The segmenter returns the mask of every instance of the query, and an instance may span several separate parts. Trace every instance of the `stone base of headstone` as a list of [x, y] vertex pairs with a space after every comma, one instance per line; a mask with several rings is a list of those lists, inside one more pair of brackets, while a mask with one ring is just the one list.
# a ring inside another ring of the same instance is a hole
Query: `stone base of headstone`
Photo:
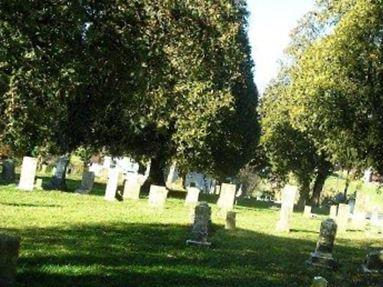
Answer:
[[13, 160], [7, 159], [3, 161], [2, 168], [2, 172], [1, 176], [4, 181], [9, 182], [13, 182], [15, 179], [15, 165]]
[[372, 253], [368, 254], [365, 261], [361, 267], [362, 272], [365, 273], [372, 273], [383, 274], [383, 250], [379, 251], [371, 252]]
[[0, 234], [0, 287], [9, 287], [14, 285], [16, 277], [17, 260], [18, 260], [20, 244], [20, 238], [4, 234]]
[[168, 189], [164, 186], [151, 185], [150, 187], [149, 198], [149, 204], [154, 207], [156, 207], [163, 208], [165, 205], [167, 197], [168, 191]]
[[313, 252], [311, 255], [310, 259], [306, 261], [307, 264], [313, 266], [317, 267], [321, 267], [330, 269], [334, 269], [337, 268], [337, 263], [335, 259], [334, 259], [332, 255], [330, 257], [330, 255]]
[[89, 194], [93, 188], [95, 177], [95, 173], [90, 171], [87, 171], [83, 173], [82, 177], [82, 181], [80, 187], [74, 192], [81, 194]]
[[211, 246], [211, 242], [205, 242], [193, 240], [191, 240], [190, 239], [186, 241], [186, 244], [188, 245], [192, 245], [207, 246]]
[[236, 228], [236, 212], [230, 211], [228, 211], [226, 215], [225, 228], [225, 229], [230, 230], [235, 230]]
[[124, 186], [123, 197], [124, 199], [135, 200], [139, 200], [140, 192], [141, 188], [141, 184], [138, 182], [133, 182], [126, 180]]

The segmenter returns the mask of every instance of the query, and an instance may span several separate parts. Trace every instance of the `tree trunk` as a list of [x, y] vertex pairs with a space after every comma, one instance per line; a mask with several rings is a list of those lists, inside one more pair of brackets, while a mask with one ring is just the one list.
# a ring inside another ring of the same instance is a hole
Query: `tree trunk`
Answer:
[[150, 186], [153, 185], [165, 186], [165, 178], [164, 174], [166, 163], [165, 157], [160, 155], [151, 159], [150, 168], [148, 178], [143, 185], [141, 189], [142, 192], [148, 194], [150, 190]]
[[326, 180], [331, 173], [331, 163], [323, 159], [321, 159], [318, 166], [318, 170], [314, 184], [313, 191], [313, 193], [310, 201], [311, 201], [312, 206], [319, 206], [321, 193]]
[[310, 192], [310, 180], [305, 180], [301, 182], [300, 181], [299, 194], [299, 199], [297, 205], [299, 209], [303, 209], [306, 203], [307, 201], [308, 203]]
[[343, 194], [344, 198], [344, 201], [346, 201], [347, 197], [348, 190], [350, 182], [350, 171], [348, 168], [347, 172], [345, 186]]

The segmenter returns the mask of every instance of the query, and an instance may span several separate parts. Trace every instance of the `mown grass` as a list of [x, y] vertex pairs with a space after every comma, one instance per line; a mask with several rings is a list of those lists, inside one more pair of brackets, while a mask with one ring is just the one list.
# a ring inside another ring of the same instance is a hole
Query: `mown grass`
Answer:
[[[341, 265], [337, 272], [308, 268], [304, 264], [315, 247], [320, 223], [324, 216], [313, 219], [304, 219], [300, 213], [295, 213], [292, 225], [293, 231], [288, 234], [277, 234], [274, 229], [279, 215], [277, 206], [247, 200], [240, 201], [236, 208], [238, 230], [226, 231], [223, 227], [224, 222], [213, 203], [213, 229], [210, 235], [211, 248], [199, 248], [186, 245], [190, 230], [190, 210], [183, 205], [183, 193], [171, 193], [164, 210], [160, 211], [148, 206], [146, 197], [136, 202], [107, 202], [103, 200], [104, 185], [98, 184], [93, 195], [78, 196], [71, 191], [80, 183], [74, 180], [68, 182], [69, 192], [47, 191], [22, 192], [17, 190], [14, 185], [0, 185], [0, 231], [14, 232], [23, 238], [18, 266], [17, 286], [147, 286], [309, 286], [314, 276], [321, 275], [327, 278], [332, 286], [380, 286], [382, 278], [362, 275], [356, 271], [369, 250], [383, 246], [380, 234], [360, 232], [356, 230], [338, 235], [334, 255]], [[213, 196], [204, 196], [203, 200], [214, 203], [217, 199]]]

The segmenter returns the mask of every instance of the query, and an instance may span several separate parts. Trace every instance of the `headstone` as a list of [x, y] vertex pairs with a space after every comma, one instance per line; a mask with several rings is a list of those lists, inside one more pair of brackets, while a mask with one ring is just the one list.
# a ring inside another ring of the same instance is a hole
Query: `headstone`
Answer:
[[176, 163], [173, 163], [170, 167], [168, 175], [166, 182], [166, 186], [170, 187], [173, 183], [175, 181], [176, 175]]
[[355, 212], [352, 217], [352, 220], [354, 227], [364, 230], [367, 223], [366, 217], [368, 213], [360, 211], [362, 212]]
[[198, 202], [200, 191], [197, 187], [187, 187], [187, 193], [185, 201], [185, 205], [194, 205], [198, 204]]
[[224, 183], [221, 186], [221, 190], [220, 195], [218, 200], [217, 205], [220, 209], [228, 210], [232, 210], [234, 206], [236, 190], [236, 186], [232, 184], [228, 184]]
[[332, 255], [337, 228], [337, 225], [333, 219], [327, 219], [321, 222], [319, 238], [316, 247], [315, 252], [311, 253], [311, 258], [306, 262], [313, 266], [329, 268], [331, 269], [336, 268], [337, 264]]
[[338, 206], [336, 205], [331, 205], [330, 210], [330, 218], [331, 218], [335, 220], [337, 216]]
[[22, 190], [31, 191], [33, 191], [36, 172], [37, 164], [37, 159], [32, 157], [24, 157], [23, 160], [18, 188]]
[[2, 166], [2, 179], [8, 182], [13, 182], [15, 179], [15, 165], [13, 160], [7, 159], [3, 161]]
[[316, 277], [314, 277], [313, 282], [311, 286], [312, 287], [326, 287], [328, 286], [328, 282], [325, 278], [318, 276]]
[[226, 215], [225, 229], [230, 230], [235, 230], [236, 226], [236, 212], [232, 211], [228, 211]]
[[82, 179], [80, 187], [74, 192], [78, 193], [83, 194], [88, 194], [92, 191], [94, 183], [95, 177], [95, 173], [91, 171], [84, 171], [82, 175]]
[[20, 238], [4, 234], [0, 234], [0, 287], [7, 287], [14, 286], [16, 275], [17, 262], [19, 254], [20, 242]]
[[43, 188], [43, 180], [41, 178], [37, 178], [35, 184], [35, 188], [38, 190], [42, 190]]
[[139, 200], [140, 192], [143, 181], [140, 181], [139, 178], [134, 177], [136, 178], [131, 177], [133, 178], [128, 178], [125, 182], [124, 187], [123, 198], [126, 199], [135, 200]]
[[339, 232], [343, 232], [347, 230], [349, 217], [350, 213], [349, 212], [349, 206], [346, 204], [339, 204], [338, 208], [338, 212], [336, 220], [338, 226], [338, 230]]
[[365, 273], [379, 273], [383, 274], [383, 250], [379, 250], [381, 251], [375, 251], [368, 254], [364, 263], [362, 266], [362, 271]]
[[303, 212], [304, 217], [311, 218], [312, 213], [311, 215], [312, 207], [307, 205], [304, 207], [304, 214]]
[[165, 205], [167, 197], [168, 191], [168, 189], [164, 186], [151, 185], [150, 187], [149, 198], [149, 203], [151, 206], [158, 207], [162, 208]]
[[113, 201], [115, 200], [118, 184], [120, 170], [116, 167], [112, 167], [109, 169], [108, 176], [108, 180], [105, 193], [104, 199], [109, 201]]
[[297, 186], [287, 185], [283, 188], [282, 193], [282, 201], [280, 213], [280, 218], [277, 224], [276, 230], [279, 232], [289, 232], [290, 230], [290, 225], [289, 227], [291, 217], [293, 212], [295, 199], [297, 191]]
[[365, 184], [370, 183], [372, 180], [372, 170], [373, 169], [369, 168], [365, 170], [364, 173], [363, 179]]
[[220, 194], [221, 190], [221, 185], [216, 185], [215, 188], [215, 194], [218, 194], [216, 195]]
[[67, 155], [63, 155], [65, 156], [60, 156], [56, 163], [56, 167], [54, 173], [51, 180], [44, 188], [50, 190], [66, 190], [66, 182], [65, 180], [67, 167], [69, 162], [69, 159]]
[[364, 193], [360, 191], [359, 190], [356, 194], [354, 211], [354, 215], [356, 213], [365, 213], [369, 211], [370, 203], [369, 196]]
[[206, 246], [210, 246], [211, 244], [208, 240], [208, 232], [209, 226], [211, 219], [211, 209], [209, 205], [205, 202], [200, 202], [195, 208], [194, 222], [193, 225], [191, 235], [191, 239], [187, 240], [186, 243], [188, 244], [192, 244]]

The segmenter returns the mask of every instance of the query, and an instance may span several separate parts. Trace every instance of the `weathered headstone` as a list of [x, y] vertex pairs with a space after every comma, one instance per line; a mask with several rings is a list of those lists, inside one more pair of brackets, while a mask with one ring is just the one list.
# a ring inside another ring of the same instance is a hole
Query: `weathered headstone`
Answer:
[[198, 204], [198, 201], [200, 192], [199, 188], [195, 187], [187, 187], [187, 193], [185, 201], [185, 205], [194, 205]]
[[2, 166], [2, 176], [1, 174], [2, 179], [8, 182], [13, 182], [15, 179], [15, 165], [13, 160], [7, 159], [3, 161]]
[[307, 205], [304, 207], [304, 214], [303, 212], [304, 217], [311, 218], [312, 214], [311, 215], [312, 207]]
[[321, 224], [319, 238], [316, 247], [315, 252], [311, 253], [311, 258], [306, 262], [309, 264], [315, 266], [329, 268], [333, 269], [337, 267], [337, 264], [332, 255], [337, 229], [337, 225], [333, 219], [325, 219]]
[[232, 210], [234, 206], [236, 190], [236, 186], [232, 184], [225, 184], [224, 182], [221, 186], [221, 189], [219, 198], [217, 202], [217, 206], [221, 209], [228, 210]]
[[370, 203], [369, 196], [364, 193], [360, 191], [359, 190], [356, 194], [354, 212], [354, 214], [359, 212], [364, 213], [368, 212], [370, 208], [369, 208]]
[[113, 167], [109, 169], [108, 176], [108, 180], [105, 193], [104, 199], [110, 201], [114, 201], [116, 197], [117, 188], [118, 186], [119, 174], [120, 172], [118, 168], [117, 167]]
[[140, 193], [141, 187], [143, 182], [142, 182], [137, 178], [130, 178], [126, 180], [124, 186], [123, 198], [126, 199], [135, 200], [139, 200]]
[[12, 236], [5, 234], [0, 234], [0, 287], [7, 287], [14, 286], [16, 275], [17, 262], [19, 254], [20, 242], [20, 238]]
[[162, 208], [165, 205], [167, 197], [168, 191], [168, 189], [164, 186], [151, 185], [150, 187], [149, 198], [149, 203], [151, 206], [158, 207]]
[[43, 188], [43, 179], [39, 178], [37, 178], [35, 184], [35, 189], [40, 190], [44, 189]]
[[338, 206], [336, 205], [331, 205], [330, 210], [330, 218], [331, 218], [335, 220], [337, 216]]
[[216, 185], [215, 188], [215, 194], [220, 194], [221, 190], [221, 185]]
[[338, 209], [338, 213], [336, 219], [337, 224], [338, 226], [338, 230], [339, 232], [343, 232], [347, 230], [349, 217], [350, 216], [349, 207], [347, 204], [339, 204]]
[[32, 157], [24, 157], [23, 160], [18, 188], [22, 190], [31, 191], [33, 191], [36, 172], [37, 164], [37, 159]]
[[84, 173], [83, 171], [81, 184], [79, 187], [76, 191], [76, 193], [84, 194], [88, 194], [92, 191], [94, 183], [95, 177], [95, 173], [91, 171], [85, 171]]
[[208, 240], [208, 236], [209, 226], [211, 219], [211, 209], [209, 205], [205, 202], [200, 202], [195, 208], [194, 222], [193, 225], [191, 235], [191, 239], [187, 240], [186, 243], [189, 244], [201, 245], [206, 246], [210, 246], [211, 244]]
[[293, 212], [295, 199], [297, 191], [297, 187], [295, 186], [287, 185], [283, 188], [282, 193], [282, 203], [280, 213], [280, 218], [277, 224], [276, 230], [279, 232], [289, 232], [290, 230], [290, 219], [292, 215]]
[[56, 163], [56, 168], [54, 174], [51, 179], [50, 182], [43, 188], [50, 190], [66, 190], [66, 182], [65, 180], [67, 167], [69, 163], [69, 159], [67, 155], [63, 155], [65, 156], [60, 156]]
[[362, 271], [365, 273], [379, 273], [383, 274], [383, 250], [379, 250], [381, 251], [375, 251], [368, 254], [364, 263], [362, 266]]
[[328, 282], [325, 278], [318, 276], [316, 277], [314, 277], [313, 282], [311, 286], [312, 287], [326, 287], [328, 286]]
[[230, 230], [235, 230], [236, 226], [236, 212], [232, 211], [228, 211], [226, 215], [225, 228], [225, 229]]

